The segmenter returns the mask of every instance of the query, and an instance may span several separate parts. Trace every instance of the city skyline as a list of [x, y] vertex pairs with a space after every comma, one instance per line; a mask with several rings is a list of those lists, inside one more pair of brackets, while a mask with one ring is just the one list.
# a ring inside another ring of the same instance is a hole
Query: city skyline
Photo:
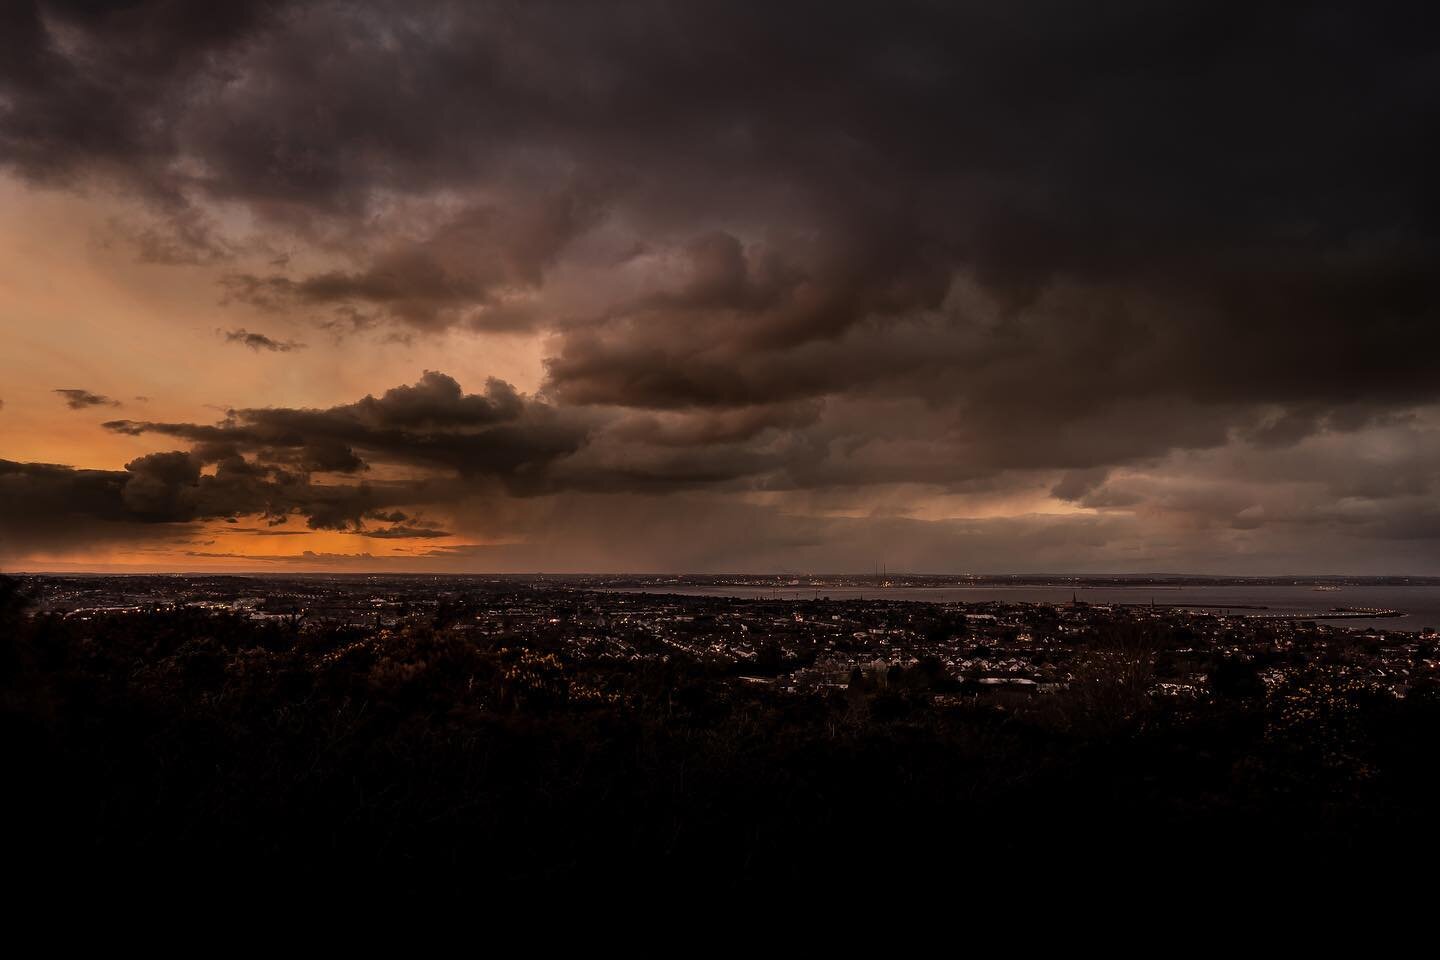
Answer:
[[272, 0], [205, 9], [179, 4], [13, 3], [0, 14], [0, 571], [864, 573], [880, 563], [904, 573], [1440, 575], [1440, 381], [1436, 377], [1440, 211], [1435, 184], [1440, 73], [1414, 4], [1280, 8], [1162, 2], [1096, 11], [1055, 4], [678, 4], [349, 4]]

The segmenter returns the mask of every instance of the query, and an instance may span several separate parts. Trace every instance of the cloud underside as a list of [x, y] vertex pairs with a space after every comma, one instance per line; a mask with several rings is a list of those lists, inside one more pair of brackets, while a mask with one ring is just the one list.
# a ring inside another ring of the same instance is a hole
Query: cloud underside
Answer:
[[[875, 420], [870, 406], [826, 406], [799, 422], [674, 424], [622, 409], [605, 412], [554, 405], [494, 379], [472, 394], [445, 373], [429, 372], [416, 383], [325, 409], [263, 408], [233, 410], [216, 423], [109, 420], [102, 426], [117, 434], [173, 440], [186, 448], [142, 456], [113, 471], [0, 460], [0, 547], [13, 556], [127, 543], [187, 560], [428, 569], [865, 569], [878, 556], [912, 569], [1061, 570], [1095, 568], [1283, 571], [1301, 569], [1383, 570], [1398, 559], [1423, 567], [1440, 544], [1440, 514], [1433, 494], [1440, 471], [1440, 411], [1429, 409], [1383, 423], [1325, 425], [1297, 440], [1277, 444], [1268, 422], [1199, 449], [1171, 450], [1119, 466], [1040, 463], [975, 470], [965, 454], [967, 441], [914, 402]], [[346, 552], [309, 549], [305, 536], [339, 533], [369, 540], [376, 548]], [[235, 550], [235, 538], [281, 548]]]
[[[1316, 552], [1342, 568], [1353, 546], [1433, 566], [1438, 353], [1440, 62], [1416, 4], [1292, 7], [1147, 2], [1098, 13], [1063, 4], [772, 4], [605, 5], [341, 4], [272, 0], [200, 13], [169, 4], [10, 4], [0, 27], [0, 164], [46, 188], [108, 190], [142, 201], [147, 219], [129, 230], [141, 259], [216, 272], [216, 297], [254, 320], [223, 335], [276, 363], [304, 362], [303, 342], [252, 331], [316, 329], [383, 347], [390, 337], [525, 335], [544, 340], [544, 373], [533, 397], [497, 380], [470, 394], [445, 373], [330, 409], [239, 408], [218, 424], [112, 419], [106, 428], [183, 447], [108, 472], [13, 464], [6, 483], [108, 523], [156, 526], [255, 517], [414, 545], [444, 532], [567, 543], [605, 528], [606, 501], [651, 503], [656, 524], [681, 502], [699, 524], [721, 516], [768, 531], [815, 527], [833, 564], [872, 529], [927, 546], [927, 564], [996, 566], [950, 554], [996, 552], [1004, 534], [1043, 550], [1031, 529], [1113, 562]], [[439, 520], [373, 521], [371, 512], [420, 507]], [[78, 411], [114, 401], [67, 388], [63, 400]], [[744, 551], [712, 539], [712, 555], [743, 564]], [[583, 503], [601, 517], [552, 519]]]

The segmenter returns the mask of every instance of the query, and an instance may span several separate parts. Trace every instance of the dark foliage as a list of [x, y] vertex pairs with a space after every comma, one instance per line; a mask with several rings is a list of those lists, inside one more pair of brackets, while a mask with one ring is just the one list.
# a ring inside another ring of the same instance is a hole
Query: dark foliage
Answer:
[[1273, 868], [1402, 849], [1412, 858], [1438, 787], [1428, 748], [1440, 728], [1440, 696], [1423, 686], [1403, 701], [1329, 679], [1322, 669], [1266, 696], [1249, 683], [1254, 674], [1220, 663], [1214, 677], [1234, 695], [1167, 705], [1143, 695], [1150, 655], [1123, 641], [1106, 672], [1079, 678], [1070, 692], [1007, 707], [965, 694], [939, 663], [924, 660], [879, 676], [858, 673], [844, 692], [786, 698], [681, 655], [599, 667], [566, 662], [564, 645], [546, 637], [468, 638], [427, 617], [388, 631], [304, 628], [298, 619], [271, 625], [189, 611], [86, 620], [26, 616], [14, 583], [0, 581], [3, 731], [15, 868], [120, 888], [142, 872], [172, 891], [237, 887], [458, 895], [468, 890], [613, 889], [780, 888], [818, 892], [884, 877], [888, 886], [1043, 865], [1082, 872], [1097, 863], [1261, 863]]

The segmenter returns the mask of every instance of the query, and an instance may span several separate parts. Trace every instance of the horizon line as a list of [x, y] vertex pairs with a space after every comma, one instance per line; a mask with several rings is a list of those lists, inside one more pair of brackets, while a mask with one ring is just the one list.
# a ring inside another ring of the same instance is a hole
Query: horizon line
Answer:
[[1398, 573], [1318, 573], [1226, 574], [1167, 571], [1123, 571], [1076, 573], [1050, 572], [1007, 572], [953, 573], [912, 571], [881, 574], [866, 572], [765, 572], [631, 571], [613, 572], [591, 571], [494, 571], [288, 570], [272, 567], [255, 569], [145, 570], [120, 571], [87, 569], [79, 570], [36, 569], [0, 571], [0, 576], [390, 576], [417, 577], [559, 577], [662, 578], [666, 577], [831, 578], [839, 577], [884, 579], [910, 577], [966, 579], [1047, 578], [1078, 580], [1106, 578], [1173, 578], [1249, 580], [1289, 578], [1301, 580], [1344, 579], [1415, 579], [1440, 580], [1440, 574]]

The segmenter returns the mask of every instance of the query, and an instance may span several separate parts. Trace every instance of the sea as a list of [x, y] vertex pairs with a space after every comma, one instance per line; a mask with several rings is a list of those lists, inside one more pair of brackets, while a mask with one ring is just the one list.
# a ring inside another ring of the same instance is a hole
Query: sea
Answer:
[[936, 603], [976, 603], [993, 602], [1058, 604], [1075, 598], [1093, 604], [1149, 604], [1228, 613], [1232, 615], [1322, 617], [1337, 607], [1394, 610], [1402, 616], [1321, 620], [1333, 626], [1359, 630], [1379, 629], [1413, 631], [1440, 626], [1440, 585], [1346, 585], [1335, 589], [1317, 590], [1311, 585], [1205, 585], [1117, 586], [1032, 585], [841, 587], [840, 586], [664, 585], [624, 587], [624, 592], [674, 594], [700, 596], [783, 599], [811, 599], [819, 596], [837, 600], [863, 598]]

